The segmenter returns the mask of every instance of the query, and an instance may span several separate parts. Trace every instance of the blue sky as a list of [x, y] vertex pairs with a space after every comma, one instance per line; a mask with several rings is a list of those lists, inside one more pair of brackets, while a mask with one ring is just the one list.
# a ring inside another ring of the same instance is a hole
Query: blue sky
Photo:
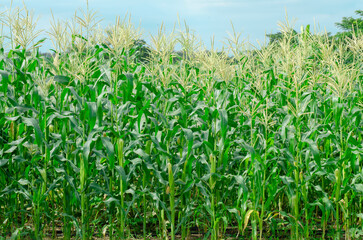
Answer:
[[[227, 31], [231, 32], [231, 20], [237, 32], [242, 32], [241, 37], [255, 44], [256, 40], [264, 41], [265, 33], [278, 32], [278, 21], [285, 21], [285, 9], [290, 19], [296, 19], [295, 29], [299, 31], [301, 25], [317, 23], [321, 31], [326, 30], [333, 33], [338, 31], [334, 23], [340, 21], [345, 16], [354, 16], [354, 10], [363, 9], [363, 0], [130, 0], [126, 1], [120, 0], [89, 0], [90, 9], [97, 10], [99, 16], [103, 19], [102, 25], [106, 26], [112, 24], [117, 16], [123, 17], [127, 13], [131, 14], [133, 22], [144, 30], [144, 38], [147, 40], [150, 33], [155, 35], [162, 22], [170, 31], [179, 18], [185, 20], [191, 29], [196, 31], [206, 45], [210, 47], [210, 39], [214, 34], [216, 47], [222, 47], [221, 41], [227, 37]], [[28, 8], [33, 10], [40, 18], [38, 23], [41, 28], [48, 28], [51, 8], [56, 18], [64, 19], [72, 17], [75, 10], [86, 7], [86, 0], [23, 0]], [[9, 7], [11, 0], [1, 0], [0, 5], [1, 10]], [[13, 6], [22, 6], [22, 0], [13, 0]]]

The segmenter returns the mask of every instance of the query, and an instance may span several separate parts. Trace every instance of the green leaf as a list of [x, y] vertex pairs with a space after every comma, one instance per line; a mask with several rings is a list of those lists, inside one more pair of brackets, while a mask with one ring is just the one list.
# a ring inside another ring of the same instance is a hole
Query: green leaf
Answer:
[[106, 150], [108, 158], [109, 158], [110, 169], [113, 170], [115, 166], [115, 158], [114, 145], [111, 143], [110, 138], [106, 137], [101, 137], [102, 142]]
[[36, 139], [36, 141], [39, 147], [42, 145], [44, 139], [44, 135], [40, 128], [39, 123], [39, 121], [37, 119], [31, 118], [22, 117], [22, 122], [28, 126], [34, 127]]
[[353, 187], [354, 185], [354, 190], [358, 192], [363, 193], [363, 184], [354, 184]]
[[116, 166], [116, 169], [120, 176], [121, 176], [122, 182], [124, 186], [124, 190], [126, 188], [127, 178], [127, 176], [123, 167], [121, 166]]
[[60, 84], [65, 85], [69, 85], [71, 80], [71, 78], [67, 76], [61, 75], [58, 75], [54, 76], [54, 81]]
[[9, 159], [3, 159], [1, 160], [0, 161], [0, 167], [3, 167], [4, 166], [8, 163]]
[[21, 179], [17, 181], [19, 182], [18, 183], [22, 185], [28, 185], [31, 183], [26, 179]]
[[228, 126], [228, 115], [226, 110], [225, 109], [222, 109], [218, 110], [221, 122], [220, 120], [221, 127], [220, 125], [221, 129], [222, 137], [225, 138], [226, 136], [226, 134]]
[[312, 140], [310, 139], [306, 139], [303, 141], [309, 144], [309, 147], [314, 157], [315, 162], [316, 162], [320, 169], [322, 167], [321, 164], [321, 160], [319, 150], [316, 143]]
[[96, 113], [97, 115], [97, 107], [95, 102], [87, 102], [88, 121], [89, 127], [89, 131], [91, 132], [93, 130], [96, 123], [97, 118]]

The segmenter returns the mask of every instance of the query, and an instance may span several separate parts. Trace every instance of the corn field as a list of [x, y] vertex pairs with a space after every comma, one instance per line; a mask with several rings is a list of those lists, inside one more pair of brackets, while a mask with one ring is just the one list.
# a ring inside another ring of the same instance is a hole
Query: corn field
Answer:
[[[162, 24], [157, 35], [152, 36], [146, 57], [138, 41], [143, 35], [142, 31], [133, 25], [129, 17], [117, 18], [113, 26], [101, 29], [95, 12], [88, 9], [77, 13], [71, 21], [52, 19], [49, 31], [37, 30], [35, 16], [27, 8], [14, 8], [1, 15], [3, 27], [9, 29], [0, 39], [0, 239], [92, 239], [97, 238], [120, 239], [205, 239], [363, 239], [363, 233], [363, 37], [360, 33], [342, 41], [331, 40], [327, 34], [312, 33], [308, 25], [297, 35], [292, 34], [287, 24], [281, 24], [282, 40], [259, 48], [251, 48], [234, 29], [226, 40], [222, 52], [212, 47], [208, 52], [196, 34], [185, 25], [179, 24], [181, 31], [166, 32]], [[42, 33], [53, 43], [53, 55], [40, 54], [39, 49], [44, 40], [38, 40]], [[176, 54], [176, 46], [183, 54]]]

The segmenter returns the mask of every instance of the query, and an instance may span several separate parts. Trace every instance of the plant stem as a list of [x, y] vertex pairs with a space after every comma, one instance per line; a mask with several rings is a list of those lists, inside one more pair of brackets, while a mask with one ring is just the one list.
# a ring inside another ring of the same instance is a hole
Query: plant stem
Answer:
[[171, 218], [171, 239], [174, 240], [175, 238], [175, 200], [175, 193], [174, 178], [172, 168], [172, 166], [170, 162], [168, 164], [169, 186], [170, 188], [170, 200]]
[[80, 179], [81, 189], [80, 187], [81, 193], [81, 219], [82, 229], [81, 227], [82, 235], [82, 240], [87, 240], [88, 238], [88, 234], [87, 230], [88, 230], [87, 210], [87, 206], [86, 187], [87, 172], [86, 168], [86, 164], [84, 160], [84, 158], [81, 153], [80, 156]]
[[216, 219], [215, 200], [214, 192], [215, 184], [215, 180], [213, 175], [216, 173], [216, 160], [214, 155], [210, 154], [210, 158], [209, 156], [211, 166], [210, 173], [209, 185], [211, 193], [210, 192], [211, 204], [212, 217], [211, 222], [212, 234], [211, 238], [212, 240], [216, 240], [218, 236], [217, 235], [217, 228]]
[[[125, 227], [124, 204], [124, 186], [122, 176], [120, 176], [120, 231], [121, 239], [124, 239], [125, 235], [124, 234]], [[117, 146], [118, 154], [119, 164], [123, 169], [124, 165], [124, 155], [123, 150], [124, 146], [124, 142], [122, 139], [118, 139]]]

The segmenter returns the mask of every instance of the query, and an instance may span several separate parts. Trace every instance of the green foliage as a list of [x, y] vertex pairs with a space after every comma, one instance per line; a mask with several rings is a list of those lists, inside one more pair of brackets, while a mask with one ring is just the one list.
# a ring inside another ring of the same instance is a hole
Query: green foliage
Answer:
[[[340, 28], [341, 30], [346, 31], [351, 31], [349, 32], [360, 30], [358, 31], [362, 31], [363, 27], [363, 20], [362, 18], [344, 17], [340, 23], [336, 23], [336, 26]], [[356, 14], [363, 17], [363, 12], [362, 10], [359, 10], [355, 11]]]
[[337, 40], [343, 40], [348, 37], [351, 38], [354, 36], [357, 36], [362, 33], [363, 29], [363, 17], [363, 12], [362, 10], [358, 10], [354, 12], [361, 17], [359, 18], [347, 17], [343, 17], [342, 21], [337, 23], [336, 22], [336, 26], [342, 30], [343, 30], [343, 32], [339, 32], [333, 37]]
[[265, 35], [269, 38], [269, 44], [277, 43], [284, 39], [287, 34], [291, 35], [292, 37], [293, 35], [294, 41], [292, 44], [296, 44], [297, 43], [295, 37], [295, 36], [299, 35], [297, 34], [299, 33], [294, 30], [290, 30], [292, 31], [289, 33], [284, 33], [280, 32], [268, 34]]

